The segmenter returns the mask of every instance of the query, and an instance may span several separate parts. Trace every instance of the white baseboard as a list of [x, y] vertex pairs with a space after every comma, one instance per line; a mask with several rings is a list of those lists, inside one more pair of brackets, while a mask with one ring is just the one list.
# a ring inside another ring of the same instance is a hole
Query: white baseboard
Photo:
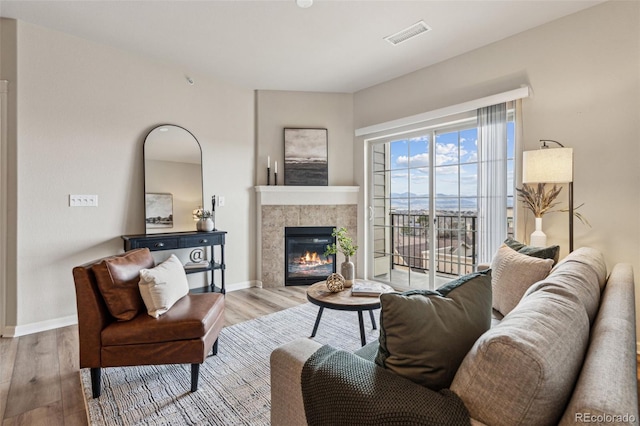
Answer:
[[46, 331], [71, 325], [77, 324], [77, 315], [70, 315], [70, 316], [49, 320], [24, 325], [14, 326], [6, 326], [2, 332], [2, 337], [18, 337], [30, 334]]
[[225, 286], [225, 288], [226, 292], [230, 292], [248, 288], [255, 287], [262, 288], [262, 282], [257, 280], [250, 280], [252, 281], [248, 281], [236, 283], [228, 285]]

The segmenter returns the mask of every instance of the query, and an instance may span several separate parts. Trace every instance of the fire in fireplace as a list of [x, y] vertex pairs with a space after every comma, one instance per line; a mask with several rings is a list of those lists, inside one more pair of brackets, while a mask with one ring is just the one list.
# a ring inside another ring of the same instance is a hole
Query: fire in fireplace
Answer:
[[285, 227], [285, 285], [299, 285], [312, 284], [319, 281], [325, 280], [328, 276], [336, 271], [335, 262], [335, 255], [325, 256], [326, 247], [335, 242], [335, 238], [331, 235], [334, 227]]

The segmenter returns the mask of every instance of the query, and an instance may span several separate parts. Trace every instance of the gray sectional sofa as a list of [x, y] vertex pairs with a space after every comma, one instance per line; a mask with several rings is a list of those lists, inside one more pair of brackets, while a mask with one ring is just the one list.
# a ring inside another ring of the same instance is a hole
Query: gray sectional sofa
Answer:
[[[357, 354], [340, 353], [340, 365], [327, 366], [326, 376], [335, 381], [337, 390], [349, 389], [340, 405], [339, 410], [357, 412], [358, 424], [386, 423], [378, 419], [388, 418], [392, 424], [395, 413], [380, 413], [390, 409], [402, 411], [396, 419], [410, 419], [398, 423], [431, 424], [422, 417], [411, 417], [411, 411], [438, 401], [438, 416], [444, 416], [443, 424], [448, 424], [447, 413], [451, 413], [451, 424], [461, 424], [455, 403], [463, 402], [467, 412], [463, 424], [488, 425], [607, 424], [638, 424], [638, 391], [637, 387], [634, 280], [632, 268], [627, 264], [616, 264], [608, 276], [603, 255], [591, 248], [581, 248], [572, 253], [555, 266], [547, 277], [531, 286], [514, 309], [479, 338], [462, 362], [449, 389], [437, 393], [391, 373], [372, 362], [376, 348], [366, 347]], [[307, 360], [320, 351], [331, 350], [309, 339], [298, 339], [276, 349], [271, 356], [271, 418], [273, 426], [313, 424], [305, 414], [301, 376]], [[387, 395], [398, 392], [399, 383], [405, 393], [399, 406], [397, 401], [387, 407], [382, 402]], [[342, 424], [339, 414], [324, 423]], [[313, 390], [305, 389], [305, 398], [314, 399]]]

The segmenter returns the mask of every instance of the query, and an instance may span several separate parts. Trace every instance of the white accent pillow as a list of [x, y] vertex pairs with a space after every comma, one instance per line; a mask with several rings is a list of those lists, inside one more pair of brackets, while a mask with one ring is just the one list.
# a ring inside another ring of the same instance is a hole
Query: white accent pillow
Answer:
[[491, 263], [492, 275], [493, 308], [505, 316], [518, 304], [527, 290], [535, 283], [547, 277], [554, 263], [553, 259], [541, 259], [520, 253], [503, 244], [496, 253]]
[[141, 295], [149, 315], [156, 318], [165, 313], [180, 299], [189, 293], [189, 287], [183, 265], [173, 253], [167, 260], [153, 268], [140, 270], [140, 276], [139, 287]]

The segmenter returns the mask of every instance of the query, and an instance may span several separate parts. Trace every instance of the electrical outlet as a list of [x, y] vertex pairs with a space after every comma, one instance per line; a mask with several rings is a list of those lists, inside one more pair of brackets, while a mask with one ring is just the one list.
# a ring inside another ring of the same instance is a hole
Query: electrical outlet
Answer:
[[69, 195], [69, 207], [98, 207], [98, 195]]
[[225, 197], [223, 196], [219, 196], [218, 199], [218, 205], [219, 207], [223, 207], [225, 204]]

